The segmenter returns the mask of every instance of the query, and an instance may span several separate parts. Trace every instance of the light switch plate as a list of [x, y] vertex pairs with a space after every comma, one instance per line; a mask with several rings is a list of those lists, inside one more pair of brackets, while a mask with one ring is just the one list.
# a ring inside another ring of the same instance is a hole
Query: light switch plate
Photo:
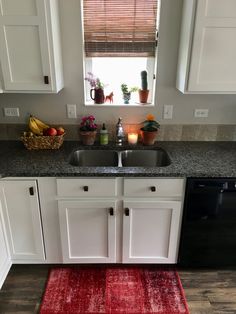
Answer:
[[163, 118], [164, 119], [172, 119], [173, 117], [173, 105], [164, 105]]
[[73, 119], [77, 118], [76, 108], [76, 104], [67, 104], [67, 117], [70, 118], [75, 118]]

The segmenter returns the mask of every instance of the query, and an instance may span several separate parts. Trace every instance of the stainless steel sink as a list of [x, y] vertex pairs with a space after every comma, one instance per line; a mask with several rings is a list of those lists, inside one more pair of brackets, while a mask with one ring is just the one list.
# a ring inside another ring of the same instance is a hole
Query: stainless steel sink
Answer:
[[158, 149], [156, 150], [128, 150], [119, 152], [114, 150], [78, 150], [72, 153], [69, 160], [69, 163], [74, 166], [85, 167], [164, 167], [170, 165], [171, 161], [167, 153], [162, 149]]
[[162, 167], [170, 165], [171, 162], [167, 152], [161, 149], [157, 149], [159, 150], [128, 150], [121, 152], [121, 162], [123, 167]]
[[74, 166], [87, 167], [117, 167], [118, 165], [118, 154], [116, 151], [108, 150], [77, 150], [70, 156], [69, 163]]

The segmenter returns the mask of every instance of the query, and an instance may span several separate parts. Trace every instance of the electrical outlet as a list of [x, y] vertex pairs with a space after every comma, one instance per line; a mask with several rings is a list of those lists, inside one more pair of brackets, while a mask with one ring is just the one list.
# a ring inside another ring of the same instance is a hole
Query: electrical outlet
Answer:
[[173, 117], [173, 105], [164, 105], [163, 118], [166, 119], [172, 119]]
[[18, 117], [20, 116], [19, 112], [19, 108], [11, 108], [8, 107], [4, 108], [4, 114], [5, 116], [14, 117]]
[[73, 118], [71, 119], [76, 118], [77, 118], [76, 108], [76, 104], [67, 104], [67, 117], [69, 118]]
[[208, 117], [209, 109], [195, 109], [194, 112], [194, 117], [197, 118], [206, 118]]

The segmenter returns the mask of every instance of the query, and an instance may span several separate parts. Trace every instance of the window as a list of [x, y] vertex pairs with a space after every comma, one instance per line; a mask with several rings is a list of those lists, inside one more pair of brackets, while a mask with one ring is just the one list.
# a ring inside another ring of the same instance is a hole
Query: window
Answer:
[[[151, 103], [153, 92], [153, 82], [155, 71], [155, 64], [157, 40], [157, 0], [83, 0], [84, 43], [85, 59], [85, 73], [91, 72], [98, 77], [105, 85], [105, 94], [114, 93], [114, 102], [118, 104], [122, 103], [122, 94], [120, 86], [123, 82], [130, 87], [140, 87], [141, 83], [140, 72], [144, 70], [148, 71], [148, 86], [150, 91], [149, 100]], [[91, 101], [90, 94], [90, 86], [86, 82], [86, 102]], [[138, 97], [137, 93], [133, 93], [132, 102], [138, 102]]]

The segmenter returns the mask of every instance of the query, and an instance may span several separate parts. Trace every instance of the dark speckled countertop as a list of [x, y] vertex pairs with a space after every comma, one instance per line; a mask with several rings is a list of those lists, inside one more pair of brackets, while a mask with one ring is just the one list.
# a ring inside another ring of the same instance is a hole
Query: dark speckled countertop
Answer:
[[[75, 150], [84, 148], [79, 142], [71, 141], [64, 142], [63, 146], [58, 150], [27, 151], [21, 142], [17, 141], [0, 141], [0, 172], [1, 176], [24, 177], [53, 176], [57, 177], [62, 176], [143, 176], [153, 177], [155, 176], [176, 177], [236, 177], [236, 142], [160, 142], [151, 147], [146, 147], [141, 145], [135, 146], [135, 149], [154, 149], [160, 147], [167, 151], [171, 160], [171, 165], [164, 167], [134, 167], [130, 168], [108, 167], [78, 167], [70, 165], [68, 161], [70, 154]], [[130, 148], [130, 146], [117, 147], [111, 143], [106, 149], [126, 150]], [[99, 145], [86, 148], [87, 149], [103, 149], [105, 148]]]

